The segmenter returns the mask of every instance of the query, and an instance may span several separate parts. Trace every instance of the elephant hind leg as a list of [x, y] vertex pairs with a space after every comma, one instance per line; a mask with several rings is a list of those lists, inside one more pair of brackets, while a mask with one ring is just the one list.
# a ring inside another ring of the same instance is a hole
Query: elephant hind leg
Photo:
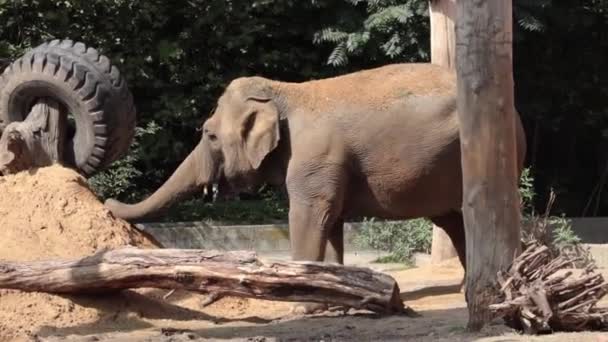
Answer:
[[450, 238], [455, 248], [462, 265], [466, 272], [466, 245], [464, 223], [462, 215], [460, 212], [454, 211], [447, 214], [430, 218], [433, 223], [444, 230]]

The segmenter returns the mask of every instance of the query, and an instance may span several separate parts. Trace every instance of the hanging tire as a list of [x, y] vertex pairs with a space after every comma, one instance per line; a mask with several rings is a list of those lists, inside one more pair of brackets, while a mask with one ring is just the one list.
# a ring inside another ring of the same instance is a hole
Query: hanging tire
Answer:
[[107, 57], [102, 55], [96, 50], [82, 43], [69, 40], [53, 40], [29, 51], [8, 66], [0, 77], [0, 126], [16, 121], [23, 121], [37, 99], [50, 97], [58, 101], [71, 116], [73, 122], [64, 152], [65, 159], [63, 163], [74, 168], [84, 175], [88, 177], [125, 155], [134, 137], [136, 114], [132, 96], [124, 79], [118, 70]]

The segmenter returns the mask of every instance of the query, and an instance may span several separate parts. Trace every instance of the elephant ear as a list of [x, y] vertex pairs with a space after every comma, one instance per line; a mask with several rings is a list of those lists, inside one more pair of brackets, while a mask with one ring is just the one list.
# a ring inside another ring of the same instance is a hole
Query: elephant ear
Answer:
[[277, 147], [280, 138], [279, 133], [279, 114], [277, 109], [273, 102], [268, 99], [260, 98], [250, 98], [247, 100], [254, 101], [254, 109], [245, 119], [243, 125], [244, 147], [246, 156], [254, 169], [258, 169], [265, 157], [273, 150]]

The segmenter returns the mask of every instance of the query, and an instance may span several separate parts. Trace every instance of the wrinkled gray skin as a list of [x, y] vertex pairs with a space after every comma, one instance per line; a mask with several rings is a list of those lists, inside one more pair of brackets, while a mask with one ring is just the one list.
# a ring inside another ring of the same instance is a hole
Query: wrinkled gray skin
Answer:
[[[289, 224], [293, 259], [343, 263], [343, 222], [353, 216], [373, 216], [389, 219], [404, 219], [427, 217], [445, 230], [452, 240], [464, 265], [465, 255], [464, 229], [461, 213], [462, 183], [458, 119], [456, 111], [456, 94], [455, 75], [441, 67], [429, 64], [395, 64], [332, 78], [300, 83], [279, 82], [259, 77], [239, 78], [230, 83], [218, 102], [216, 112], [203, 124], [203, 135], [198, 145], [164, 185], [148, 198], [140, 203], [129, 205], [110, 199], [105, 204], [116, 216], [129, 220], [140, 220], [161, 210], [223, 176], [234, 188], [245, 190], [263, 182], [286, 185], [289, 198]], [[518, 115], [516, 122], [518, 163], [519, 173], [523, 166], [526, 146], [523, 129]]]

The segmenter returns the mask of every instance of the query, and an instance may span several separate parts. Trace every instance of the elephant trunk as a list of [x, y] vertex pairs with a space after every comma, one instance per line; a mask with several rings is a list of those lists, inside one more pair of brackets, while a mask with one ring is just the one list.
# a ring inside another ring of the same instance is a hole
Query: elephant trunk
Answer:
[[197, 146], [180, 165], [171, 176], [160, 188], [147, 198], [140, 202], [135, 204], [126, 204], [114, 199], [110, 199], [106, 200], [105, 205], [113, 214], [116, 217], [129, 221], [140, 221], [155, 216], [165, 210], [176, 202], [196, 192], [201, 190], [203, 186], [212, 182], [216, 177], [216, 169], [209, 148], [205, 142], [201, 140]]

